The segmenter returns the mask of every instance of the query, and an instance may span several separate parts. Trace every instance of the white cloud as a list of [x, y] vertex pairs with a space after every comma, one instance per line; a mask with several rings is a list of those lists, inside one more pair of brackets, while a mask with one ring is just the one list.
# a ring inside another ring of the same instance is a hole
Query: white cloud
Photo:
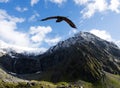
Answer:
[[29, 9], [25, 7], [23, 8], [22, 8], [18, 6], [15, 8], [15, 9], [20, 12], [24, 12], [28, 10]]
[[36, 27], [32, 26], [31, 28], [30, 26], [30, 32], [29, 32], [31, 35], [32, 36], [31, 39], [33, 42], [38, 43], [42, 42], [45, 38], [47, 36], [45, 35], [49, 33], [53, 30], [52, 29], [50, 26], [46, 27], [42, 26], [38, 26]]
[[84, 18], [89, 18], [95, 14], [95, 12], [104, 12], [107, 8], [107, 2], [104, 0], [94, 0], [96, 1], [92, 0], [94, 1], [92, 2], [87, 3], [85, 7], [81, 12], [82, 13]]
[[25, 33], [21, 32], [22, 31], [17, 31], [18, 27], [17, 26], [18, 23], [21, 23], [25, 21], [23, 18], [17, 18], [19, 17], [10, 16], [5, 10], [1, 10], [0, 8], [0, 40], [3, 40], [10, 44], [13, 44], [18, 46], [27, 47], [36, 47], [36, 48], [40, 47], [41, 44], [44, 40], [45, 42], [46, 36], [47, 34], [51, 32], [52, 32], [52, 28], [50, 26], [44, 27], [46, 26], [32, 26], [30, 27], [30, 31]]
[[40, 1], [38, 0], [31, 0], [31, 6], [32, 6], [38, 3]]
[[89, 31], [91, 32], [91, 33], [103, 39], [108, 41], [112, 41], [112, 38], [110, 34], [104, 30], [93, 29]]
[[36, 21], [37, 19], [36, 18], [40, 16], [37, 12], [33, 12], [35, 13], [29, 18], [29, 21]]
[[113, 38], [112, 37], [107, 31], [103, 30], [96, 29], [92, 29], [91, 31], [90, 29], [90, 33], [91, 33], [101, 38], [102, 39], [112, 42], [113, 42], [120, 47], [120, 40], [116, 40]]
[[45, 41], [47, 43], [50, 45], [54, 45], [60, 41], [61, 39], [61, 37], [56, 37], [54, 38], [46, 38]]
[[116, 13], [120, 13], [120, 0], [111, 0], [109, 7], [109, 9], [116, 12]]
[[[73, 0], [76, 5], [84, 6], [83, 10], [79, 13], [82, 13], [83, 17], [84, 18], [88, 18], [92, 17], [95, 13], [104, 13], [106, 11], [112, 11], [118, 13], [120, 13], [120, 0]], [[53, 3], [61, 5], [62, 4], [67, 1], [69, 0], [46, 0], [44, 1], [49, 1]]]
[[44, 52], [48, 49], [42, 47], [40, 48], [32, 48], [28, 47], [18, 46], [12, 44], [8, 44], [5, 42], [1, 40], [0, 41], [0, 51], [4, 52], [5, 53], [7, 52], [3, 50], [8, 50], [9, 53], [9, 49], [15, 50], [17, 53], [25, 53], [26, 51], [26, 55], [28, 52], [28, 54], [32, 53], [33, 54], [34, 53], [36, 55]]
[[61, 4], [67, 1], [65, 0], [48, 0], [50, 1], [57, 4]]
[[20, 32], [16, 31], [17, 27], [17, 23], [25, 22], [24, 21], [24, 19], [23, 18], [19, 18], [12, 16], [8, 15], [6, 11], [4, 10], [0, 10], [0, 39], [3, 39], [10, 42], [12, 44], [14, 44], [24, 46], [28, 46], [29, 42], [30, 41], [25, 41], [28, 40], [27, 34]]
[[83, 18], [89, 18], [93, 16], [96, 12], [99, 13], [104, 13], [106, 11], [112, 11], [118, 13], [120, 13], [120, 0], [109, 0], [111, 1], [105, 0], [74, 0], [75, 4], [84, 6], [84, 8], [81, 12], [83, 16]]
[[46, 27], [42, 26], [32, 26], [31, 28], [30, 26], [30, 30], [29, 33], [31, 37], [30, 36], [31, 41], [35, 44], [34, 45], [40, 46], [42, 42], [44, 42], [51, 46], [51, 45], [55, 45], [57, 43], [61, 40], [61, 37], [50, 38], [48, 37], [47, 36], [48, 33], [52, 32], [52, 28], [49, 26]]
[[5, 3], [9, 2], [9, 0], [0, 0], [0, 3]]

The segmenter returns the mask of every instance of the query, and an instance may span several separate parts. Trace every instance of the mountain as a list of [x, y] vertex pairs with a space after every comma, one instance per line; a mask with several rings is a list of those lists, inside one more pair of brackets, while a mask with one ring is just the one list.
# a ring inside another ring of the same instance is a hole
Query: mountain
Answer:
[[[80, 79], [86, 81], [91, 82], [95, 82], [99, 80], [104, 80], [105, 75], [106, 77], [106, 72], [114, 74], [119, 74], [120, 76], [120, 50], [118, 46], [113, 43], [102, 39], [90, 33], [86, 32], [81, 32], [76, 34], [72, 37], [60, 42], [56, 45], [52, 47], [45, 52], [41, 54], [34, 56], [30, 56], [18, 53], [13, 53], [12, 51], [12, 57], [9, 53], [5, 53], [3, 50], [0, 54], [0, 65], [5, 68], [8, 72], [12, 72], [17, 74], [19, 75], [26, 74], [30, 74], [35, 73], [35, 74], [39, 72], [39, 76], [35, 78], [34, 76], [28, 77], [27, 78], [27, 79], [40, 80], [45, 80], [54, 82], [65, 81], [75, 81]], [[22, 78], [26, 78], [25, 76]]]
[[50, 79], [53, 81], [68, 80], [75, 80], [80, 78], [84, 80], [90, 81], [94, 81], [93, 82], [100, 79], [105, 76], [104, 71], [114, 74], [120, 74], [120, 49], [114, 43], [101, 39], [98, 37], [90, 33], [86, 32], [81, 32], [70, 38], [64, 41], [59, 42], [58, 44], [50, 48], [49, 50], [39, 57], [40, 59], [41, 66], [41, 70], [45, 71], [49, 70], [49, 71], [53, 70], [52, 74]]

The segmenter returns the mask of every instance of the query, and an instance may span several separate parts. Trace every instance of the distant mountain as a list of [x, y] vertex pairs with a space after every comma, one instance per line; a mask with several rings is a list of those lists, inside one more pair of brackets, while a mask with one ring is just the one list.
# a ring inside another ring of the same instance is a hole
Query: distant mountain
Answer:
[[13, 72], [19, 74], [33, 73], [40, 72], [40, 75], [42, 75], [42, 77], [37, 79], [44, 79], [44, 77], [48, 80], [56, 82], [65, 80], [70, 81], [79, 80], [79, 79], [87, 81], [94, 82], [98, 80], [100, 80], [105, 77], [105, 72], [108, 72], [114, 74], [120, 74], [120, 50], [118, 46], [113, 43], [102, 39], [90, 33], [86, 32], [81, 32], [76, 34], [72, 37], [67, 39], [67, 40], [59, 42], [58, 44], [52, 47], [46, 51], [46, 52], [36, 56], [28, 56], [21, 54], [16, 53], [12, 53], [13, 56], [9, 55], [8, 53], [6, 54], [2, 50], [2, 53], [0, 55], [0, 64], [6, 69], [10, 72]]
[[[13, 45], [8, 44], [0, 40], [0, 65], [8, 71], [8, 72], [13, 73], [21, 73], [19, 74], [26, 73], [24, 74], [29, 73], [33, 72], [31, 73], [38, 71], [38, 67], [35, 66], [35, 64], [37, 64], [36, 56], [45, 52], [46, 51], [42, 51], [45, 49], [40, 50], [42, 49], [37, 49], [31, 48], [21, 47]], [[20, 70], [15, 70], [18, 69]], [[32, 67], [34, 68], [31, 68]]]

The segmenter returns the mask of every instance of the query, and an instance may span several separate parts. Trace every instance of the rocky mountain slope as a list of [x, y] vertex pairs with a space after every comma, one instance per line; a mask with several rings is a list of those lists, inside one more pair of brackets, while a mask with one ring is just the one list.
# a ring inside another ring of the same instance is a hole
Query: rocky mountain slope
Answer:
[[91, 81], [95, 81], [103, 77], [104, 77], [104, 71], [109, 72], [115, 74], [120, 74], [120, 50], [114, 43], [105, 41], [106, 40], [101, 39], [94, 35], [90, 33], [86, 32], [81, 32], [70, 38], [64, 41], [59, 42], [56, 46], [54, 46], [51, 48], [45, 53], [39, 57], [40, 59], [41, 67], [43, 71], [45, 70], [46, 72], [46, 69], [51, 71], [51, 67], [53, 67], [52, 69], [53, 71], [51, 76], [51, 80], [55, 81], [62, 80], [75, 80], [80, 78], [84, 80]]

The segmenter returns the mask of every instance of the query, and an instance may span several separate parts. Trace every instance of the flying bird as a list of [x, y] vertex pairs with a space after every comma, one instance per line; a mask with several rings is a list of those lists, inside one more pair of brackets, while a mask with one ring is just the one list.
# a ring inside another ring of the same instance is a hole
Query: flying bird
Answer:
[[52, 19], [57, 19], [56, 22], [59, 22], [64, 21], [68, 23], [72, 28], [77, 28], [75, 24], [69, 19], [67, 17], [61, 16], [52, 16], [50, 17], [45, 18], [40, 20], [43, 21], [44, 21]]

